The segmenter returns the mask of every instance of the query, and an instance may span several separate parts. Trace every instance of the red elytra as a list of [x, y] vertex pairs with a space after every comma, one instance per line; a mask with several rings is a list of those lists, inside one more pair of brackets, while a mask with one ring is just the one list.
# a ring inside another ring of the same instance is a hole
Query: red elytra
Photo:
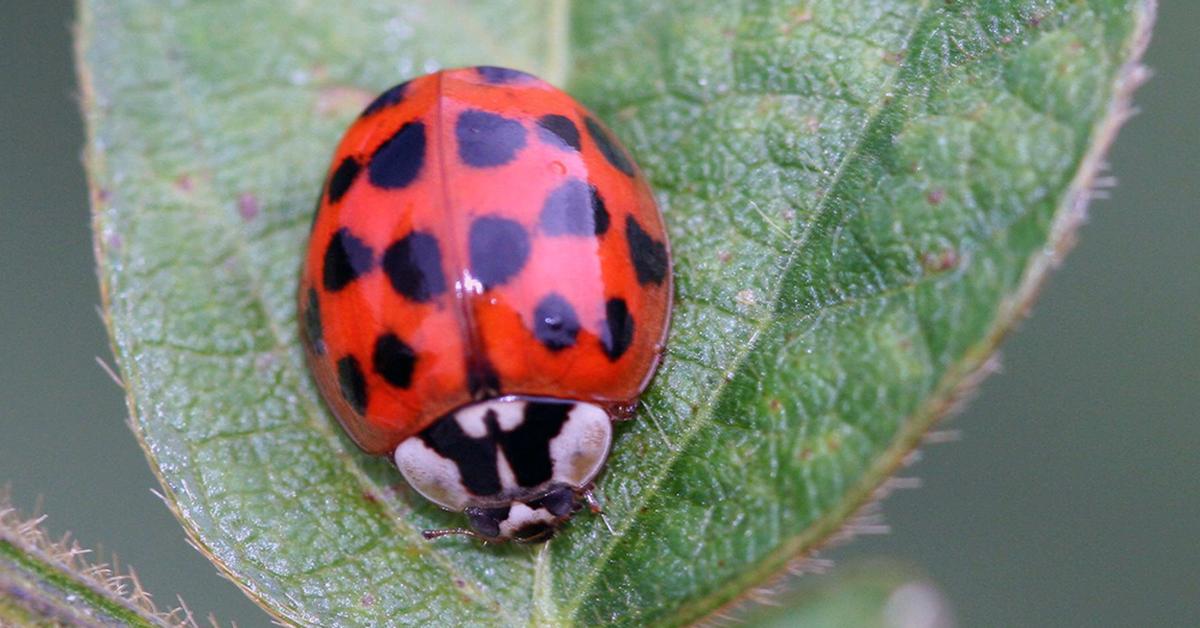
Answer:
[[[389, 454], [408, 438], [420, 435], [434, 448], [428, 432], [437, 421], [490, 399], [574, 400], [603, 408], [610, 418], [625, 418], [654, 373], [667, 332], [672, 296], [671, 262], [663, 222], [650, 189], [627, 152], [595, 116], [564, 92], [528, 74], [500, 68], [478, 67], [436, 72], [397, 86], [380, 95], [349, 128], [334, 154], [312, 229], [299, 289], [299, 315], [308, 361], [322, 394], [353, 441], [370, 454]], [[535, 462], [508, 461], [507, 488], [488, 494], [477, 486], [464, 494], [470, 505], [504, 503], [545, 490], [546, 482], [531, 486], [512, 472], [543, 480]], [[489, 435], [515, 429], [515, 417], [500, 427], [492, 416]], [[459, 461], [460, 481], [467, 484], [474, 472]], [[462, 502], [426, 495], [450, 508], [465, 507]], [[547, 451], [548, 440], [523, 447]], [[515, 457], [514, 450], [497, 449], [499, 457]]]

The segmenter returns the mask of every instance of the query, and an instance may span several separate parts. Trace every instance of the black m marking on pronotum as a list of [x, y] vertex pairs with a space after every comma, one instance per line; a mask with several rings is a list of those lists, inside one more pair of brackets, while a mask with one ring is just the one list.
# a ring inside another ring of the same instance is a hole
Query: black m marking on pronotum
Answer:
[[550, 451], [550, 443], [561, 431], [575, 405], [569, 402], [531, 401], [525, 404], [521, 421], [511, 430], [502, 430], [496, 410], [488, 409], [482, 418], [487, 433], [481, 437], [471, 437], [463, 429], [456, 414], [451, 414], [440, 419], [420, 434], [422, 441], [438, 455], [455, 463], [464, 485], [471, 493], [481, 496], [495, 495], [503, 489], [498, 467], [498, 451], [502, 451], [519, 486], [528, 488], [537, 486], [553, 478], [554, 464]]
[[[551, 403], [530, 401], [525, 408], [523, 421], [511, 431], [503, 432], [495, 425], [495, 433], [519, 484], [524, 487], [534, 487], [552, 478], [554, 464], [550, 454], [550, 441], [558, 436], [574, 404], [568, 403]], [[489, 423], [489, 433], [493, 428], [493, 424]]]

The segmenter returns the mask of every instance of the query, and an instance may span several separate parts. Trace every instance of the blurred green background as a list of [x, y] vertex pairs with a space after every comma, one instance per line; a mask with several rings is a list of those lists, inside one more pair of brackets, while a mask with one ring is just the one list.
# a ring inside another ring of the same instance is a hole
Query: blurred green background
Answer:
[[[988, 379], [974, 401], [946, 427], [961, 432], [961, 441], [924, 448], [921, 461], [904, 473], [921, 479], [923, 487], [890, 496], [883, 509], [891, 534], [866, 537], [823, 554], [840, 565], [882, 555], [915, 564], [942, 588], [961, 625], [1052, 625], [1057, 626], [1200, 625], [1200, 205], [1196, 171], [1200, 165], [1200, 1], [1166, 0], [1145, 62], [1155, 74], [1134, 100], [1141, 113], [1127, 124], [1109, 158], [1119, 185], [1094, 204], [1075, 250], [1046, 287], [1031, 317], [1003, 347], [1003, 373]], [[269, 621], [187, 543], [181, 529], [150, 489], [158, 486], [126, 425], [122, 393], [95, 363], [95, 356], [111, 357], [98, 315], [85, 183], [79, 157], [83, 141], [71, 54], [71, 5], [57, 1], [6, 3], [0, 26], [0, 125], [0, 431], [0, 483], [10, 482], [18, 505], [28, 512], [41, 495], [52, 532], [71, 531], [83, 542], [136, 567], [143, 581], [165, 606], [180, 593], [194, 612], [247, 626], [269, 625]]]

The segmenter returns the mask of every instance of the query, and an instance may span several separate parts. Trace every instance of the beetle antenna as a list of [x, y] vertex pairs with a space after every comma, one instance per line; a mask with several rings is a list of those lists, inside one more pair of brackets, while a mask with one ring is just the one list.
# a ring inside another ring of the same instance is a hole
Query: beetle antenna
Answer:
[[611, 526], [609, 521], [603, 512], [597, 513], [608, 530], [611, 535], [616, 535], [615, 530]]
[[591, 487], [590, 487], [580, 493], [584, 502], [589, 508], [592, 513], [598, 515], [610, 533], [616, 535], [615, 531], [605, 515], [601, 504], [595, 496]]
[[488, 542], [486, 538], [471, 530], [463, 528], [450, 528], [446, 529], [435, 529], [422, 531], [422, 536], [427, 540], [433, 540], [447, 536], [460, 535], [477, 539], [484, 542]]

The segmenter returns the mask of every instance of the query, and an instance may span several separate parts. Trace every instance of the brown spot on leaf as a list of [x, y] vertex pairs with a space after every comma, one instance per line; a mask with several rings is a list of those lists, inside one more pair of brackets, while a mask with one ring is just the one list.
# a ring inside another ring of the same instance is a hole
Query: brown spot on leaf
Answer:
[[929, 252], [922, 255], [921, 262], [925, 270], [931, 272], [943, 272], [951, 270], [957, 267], [961, 261], [958, 252], [952, 248], [947, 248], [937, 252]]
[[804, 7], [796, 7], [791, 10], [782, 24], [780, 28], [781, 33], [785, 35], [791, 34], [795, 28], [811, 21], [813, 17], [811, 9]]
[[240, 195], [238, 199], [238, 211], [243, 220], [250, 221], [257, 217], [260, 211], [260, 204], [256, 196], [252, 193], [247, 192]]
[[945, 199], [945, 191], [939, 188], [928, 191], [926, 195], [926, 199], [930, 204], [935, 206], [940, 204]]
[[272, 353], [261, 353], [255, 359], [255, 368], [260, 372], [267, 372], [273, 369], [277, 363], [276, 356]]
[[316, 102], [316, 111], [322, 115], [352, 115], [364, 109], [374, 98], [375, 94], [361, 88], [345, 86], [330, 86], [322, 89], [318, 92]]

